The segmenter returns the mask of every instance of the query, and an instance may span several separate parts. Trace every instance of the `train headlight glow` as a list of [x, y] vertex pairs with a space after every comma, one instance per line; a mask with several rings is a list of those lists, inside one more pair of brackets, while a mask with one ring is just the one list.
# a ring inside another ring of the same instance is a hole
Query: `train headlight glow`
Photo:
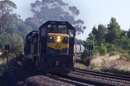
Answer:
[[61, 41], [61, 37], [59, 36], [57, 36], [57, 42], [60, 42]]
[[52, 39], [52, 37], [49, 38]]

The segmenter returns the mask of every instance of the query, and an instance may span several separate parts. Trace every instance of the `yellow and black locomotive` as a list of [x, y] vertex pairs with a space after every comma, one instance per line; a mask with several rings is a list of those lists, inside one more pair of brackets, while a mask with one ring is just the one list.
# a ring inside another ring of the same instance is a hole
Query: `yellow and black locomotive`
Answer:
[[33, 31], [28, 34], [27, 33], [26, 39], [24, 52], [25, 54], [25, 59], [27, 59], [27, 63], [32, 64], [38, 69], [42, 70], [43, 72], [60, 73], [65, 73], [69, 72], [69, 71], [74, 69], [73, 58], [74, 45], [75, 33], [75, 28], [67, 22], [61, 21], [49, 21], [45, 23], [38, 28], [38, 31]]

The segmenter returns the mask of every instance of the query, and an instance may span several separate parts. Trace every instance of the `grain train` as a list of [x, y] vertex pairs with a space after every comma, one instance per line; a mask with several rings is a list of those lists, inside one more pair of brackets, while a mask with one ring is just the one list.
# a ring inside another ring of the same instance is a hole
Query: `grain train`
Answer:
[[74, 53], [74, 45], [75, 33], [75, 29], [72, 25], [67, 22], [63, 21], [48, 21], [39, 27], [37, 31], [32, 31], [26, 35], [24, 50], [25, 58], [26, 62], [28, 65], [28, 66], [32, 67], [32, 66], [44, 72], [57, 73], [67, 73], [74, 69], [73, 57]]

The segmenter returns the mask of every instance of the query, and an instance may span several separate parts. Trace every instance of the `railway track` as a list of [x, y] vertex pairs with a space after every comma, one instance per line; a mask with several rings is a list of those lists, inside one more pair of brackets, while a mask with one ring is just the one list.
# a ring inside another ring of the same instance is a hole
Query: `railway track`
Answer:
[[49, 77], [59, 81], [71, 84], [75, 86], [116, 86], [114, 85], [119, 86], [126, 86], [130, 85], [130, 77], [128, 76], [124, 76], [122, 75], [120, 76], [116, 74], [105, 73], [103, 72], [98, 72], [89, 70], [85, 70], [77, 69], [76, 70], [66, 75], [58, 75], [60, 74], [56, 75], [58, 74], [54, 75], [52, 73], [51, 77], [50, 75], [48, 76], [47, 74], [47, 77]]
[[85, 83], [80, 81], [77, 79], [75, 79], [71, 77], [65, 75], [61, 75], [57, 74], [59, 75], [55, 74], [57, 75], [51, 75], [47, 76], [49, 75], [46, 76], [49, 77], [53, 79], [67, 83], [72, 84], [74, 86], [96, 86], [94, 84], [90, 84], [85, 82]]
[[[76, 82], [82, 83], [82, 85], [79, 85], [75, 84], [76, 86], [115, 86], [108, 83], [98, 82], [95, 80], [91, 80], [90, 78], [86, 79], [83, 78], [83, 77], [75, 75], [70, 74], [66, 76], [59, 76], [64, 78], [67, 79], [72, 80]], [[86, 84], [87, 85], [85, 85], [85, 84]]]
[[[128, 76], [119, 75], [115, 74], [106, 73], [102, 72], [98, 72], [89, 70], [85, 70], [77, 69], [75, 71], [68, 73], [70, 74], [64, 75], [57, 75], [53, 74], [49, 75], [42, 74], [40, 73], [40, 76], [38, 76], [36, 75], [39, 75], [39, 71], [38, 73], [35, 71], [31, 71], [27, 69], [21, 65], [18, 64], [17, 67], [15, 64], [15, 69], [11, 72], [16, 74], [15, 75], [15, 76], [18, 81], [21, 81], [32, 76], [36, 76], [39, 77], [42, 80], [46, 80], [44, 79], [45, 77], [43, 76], [46, 76], [55, 80], [56, 80], [57, 83], [59, 83], [58, 81], [65, 83], [71, 84], [69, 85], [72, 86], [130, 86], [130, 77]], [[50, 83], [53, 82], [53, 80], [52, 82], [50, 78]], [[15, 82], [14, 83], [18, 82], [14, 79]], [[9, 82], [12, 83], [14, 82]], [[11, 76], [12, 78], [12, 75]], [[42, 76], [44, 77], [41, 77]]]
[[72, 72], [69, 74], [68, 75], [69, 77], [73, 77], [74, 79], [78, 79], [78, 81], [86, 82], [90, 84], [92, 84], [98, 86], [130, 86], [130, 78], [126, 76], [122, 76], [111, 74], [106, 73], [98, 72], [87, 70], [76, 69], [76, 71]]
[[110, 73], [102, 72], [95, 71], [89, 70], [80, 69], [76, 69], [76, 72], [87, 74], [98, 76], [107, 77], [107, 78], [120, 79], [121, 80], [130, 81], [130, 76], [122, 75]]
[[54, 78], [53, 76], [52, 78], [65, 82], [73, 84], [76, 86], [130, 86], [130, 78], [129, 76], [125, 76], [121, 75], [113, 74], [103, 72], [99, 72], [88, 70], [75, 69], [77, 70], [75, 71], [74, 71], [66, 75], [59, 75]]

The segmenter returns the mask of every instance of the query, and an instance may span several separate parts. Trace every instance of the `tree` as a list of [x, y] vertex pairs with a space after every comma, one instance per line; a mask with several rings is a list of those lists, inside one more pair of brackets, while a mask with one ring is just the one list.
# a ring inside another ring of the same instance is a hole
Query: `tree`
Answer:
[[130, 28], [127, 33], [127, 37], [130, 38]]
[[77, 33], [79, 33], [83, 32], [86, 27], [84, 25], [84, 21], [80, 19], [75, 18], [79, 15], [79, 10], [74, 6], [70, 6], [66, 3], [65, 3], [61, 0], [43, 0], [41, 1], [37, 0], [36, 2], [31, 4], [31, 9], [34, 14], [35, 15], [31, 18], [27, 18], [25, 22], [27, 22], [25, 23], [33, 26], [34, 26], [33, 29], [37, 29], [40, 25], [49, 20], [60, 21], [58, 20], [63, 21], [67, 21], [73, 25], [76, 29]]
[[94, 26], [92, 29], [92, 35], [93, 33], [96, 37], [98, 30], [97, 32], [97, 28]]
[[120, 27], [118, 23], [117, 21], [116, 23], [116, 19], [112, 17], [110, 23], [109, 25], [108, 23], [108, 29], [107, 27], [108, 31], [106, 38], [107, 42], [112, 43], [116, 45], [118, 45], [118, 44], [120, 40], [119, 37], [120, 39], [121, 32]]
[[3, 14], [0, 19], [2, 25], [1, 26], [1, 31], [3, 29], [7, 31], [8, 33], [8, 30], [16, 28], [18, 23], [19, 23], [20, 17], [19, 19], [19, 15], [15, 14], [5, 13], [7, 14]]
[[95, 27], [95, 25], [92, 29], [92, 33], [89, 34], [89, 39], [91, 39], [95, 41], [95, 43], [99, 44], [99, 45], [104, 42], [105, 42], [105, 36], [107, 32], [107, 29], [104, 25], [100, 24], [99, 23], [98, 28]]
[[22, 37], [26, 37], [24, 36], [29, 32], [31, 28], [25, 24], [23, 20], [19, 18], [21, 17], [20, 16], [14, 13], [13, 14], [13, 9], [16, 9], [16, 7], [15, 3], [9, 0], [1, 0], [0, 3], [0, 50], [2, 47], [3, 49], [5, 44], [9, 44], [10, 46], [10, 52], [15, 53], [13, 54], [18, 54], [23, 52], [23, 43], [24, 45], [23, 41], [24, 42]]
[[89, 39], [95, 40], [96, 42], [97, 36], [97, 32], [98, 34], [97, 28], [94, 26], [92, 29], [92, 33], [89, 34]]
[[7, 28], [7, 26], [8, 26], [11, 21], [12, 23], [11, 19], [10, 15], [11, 17], [10, 13], [14, 10], [12, 9], [16, 9], [16, 7], [15, 3], [9, 0], [3, 0], [1, 1], [0, 2], [0, 30], [3, 29]]
[[100, 55], [105, 55], [107, 53], [107, 49], [103, 43], [100, 45]]
[[8, 35], [5, 31], [1, 30], [0, 31], [0, 49], [4, 49], [4, 45], [9, 43], [8, 39], [9, 39]]
[[12, 34], [10, 37], [9, 42], [10, 47], [10, 51], [16, 55], [18, 55], [22, 53], [23, 51], [23, 46], [24, 42], [22, 38], [22, 37], [15, 33], [16, 34]]
[[12, 12], [14, 8], [15, 10], [17, 7], [15, 3], [9, 0], [1, 0], [0, 3], [0, 15], [1, 15]]
[[106, 30], [108, 29], [103, 25], [101, 24], [98, 25], [98, 31], [97, 35], [96, 39], [97, 37], [97, 42], [99, 45], [104, 42], [105, 42], [105, 36], [107, 32]]

